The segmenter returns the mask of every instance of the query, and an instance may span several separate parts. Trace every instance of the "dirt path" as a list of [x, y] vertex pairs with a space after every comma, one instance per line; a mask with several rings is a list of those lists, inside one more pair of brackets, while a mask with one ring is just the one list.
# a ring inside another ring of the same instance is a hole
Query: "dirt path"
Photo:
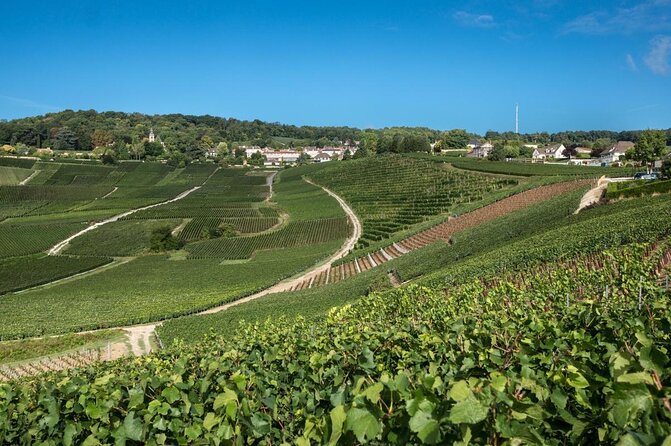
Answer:
[[277, 172], [272, 172], [271, 174], [266, 177], [266, 184], [269, 188], [269, 194], [266, 200], [267, 201], [269, 201], [273, 194], [273, 185], [274, 179], [277, 174]]
[[102, 197], [102, 199], [104, 199], [108, 197], [118, 190], [118, 187], [115, 186], [114, 189]]
[[122, 218], [126, 217], [140, 211], [160, 206], [166, 204], [178, 201], [186, 197], [193, 192], [201, 188], [201, 186], [196, 186], [184, 192], [183, 192], [173, 199], [124, 212], [97, 223], [93, 224], [71, 236], [53, 246], [47, 253], [49, 256], [57, 255], [74, 239], [88, 232], [89, 232], [109, 223], [115, 222]]
[[[217, 167], [201, 184], [181, 193], [176, 197], [166, 201], [130, 210], [89, 226], [83, 230], [54, 245], [47, 253], [49, 255], [57, 255], [74, 239], [103, 225], [117, 221], [122, 218], [126, 217], [140, 211], [160, 206], [178, 201], [186, 197], [203, 186], [221, 167]], [[112, 191], [104, 196], [107, 197], [117, 189], [116, 186]]]
[[[377, 266], [387, 261], [439, 239], [446, 240], [453, 233], [513, 211], [550, 198], [585, 185], [587, 180], [582, 180], [539, 187], [513, 196], [450, 220], [404, 240], [381, 249], [381, 253], [368, 254], [368, 268]], [[354, 247], [362, 232], [362, 225], [352, 208], [340, 197], [328, 189], [305, 179], [309, 183], [319, 187], [336, 199], [348, 217], [354, 229], [352, 233], [338, 251], [316, 266], [292, 278], [287, 279], [262, 291], [226, 304], [211, 308], [196, 314], [210, 314], [224, 311], [231, 307], [257, 299], [270, 294], [289, 291], [308, 281], [311, 285], [322, 274], [326, 274], [328, 284], [328, 278], [338, 268], [342, 269], [344, 265], [331, 268], [332, 262], [348, 254]], [[160, 322], [153, 324], [119, 327], [128, 333], [128, 338], [133, 354], [138, 356], [152, 352], [151, 338]], [[398, 278], [389, 276], [394, 286], [399, 286]], [[182, 194], [181, 199], [198, 188], [195, 188]], [[359, 263], [355, 259], [354, 263], [358, 270]]]
[[171, 233], [172, 236], [175, 237], [181, 233], [186, 225], [193, 219], [190, 218], [184, 218], [182, 221]]
[[311, 281], [322, 273], [330, 269], [332, 262], [348, 254], [354, 247], [362, 232], [362, 225], [355, 213], [345, 201], [327, 188], [320, 186], [305, 178], [305, 181], [322, 189], [337, 200], [349, 219], [354, 229], [352, 233], [338, 251], [316, 266], [292, 278], [280, 282], [259, 292], [226, 304], [209, 309], [197, 314], [210, 314], [224, 311], [228, 308], [254, 300], [269, 294], [284, 292], [289, 291], [298, 285], [306, 281]]
[[598, 181], [595, 187], [589, 190], [581, 199], [579, 206], [573, 214], [577, 214], [584, 209], [597, 203], [601, 200], [610, 182], [615, 182], [628, 181], [633, 178], [609, 178], [602, 176]]
[[20, 182], [18, 184], [22, 186], [25, 185], [34, 177], [42, 171], [39, 170], [35, 170], [31, 175]]
[[[331, 268], [331, 263], [349, 253], [354, 247], [362, 232], [362, 225], [355, 213], [343, 199], [328, 189], [317, 185], [309, 180], [304, 180], [309, 183], [321, 188], [330, 195], [336, 199], [348, 217], [354, 229], [350, 236], [336, 253], [318, 265], [292, 278], [283, 281], [266, 289], [238, 300], [203, 311], [197, 314], [210, 314], [224, 311], [228, 308], [248, 302], [270, 294], [288, 291], [306, 280], [311, 280]], [[137, 356], [151, 352], [150, 337], [154, 334], [156, 326], [161, 323], [123, 327], [129, 334], [129, 339], [133, 353]]]
[[150, 353], [152, 350], [150, 339], [154, 332], [156, 324], [150, 324], [148, 325], [134, 326], [122, 328], [128, 333], [128, 338], [130, 343], [132, 352], [135, 356], [139, 356]]

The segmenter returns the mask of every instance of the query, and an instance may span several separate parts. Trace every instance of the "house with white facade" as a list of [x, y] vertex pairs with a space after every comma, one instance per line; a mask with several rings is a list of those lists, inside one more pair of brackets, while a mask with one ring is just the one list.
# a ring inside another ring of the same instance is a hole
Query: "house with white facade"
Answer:
[[295, 164], [300, 156], [300, 152], [293, 150], [281, 150], [275, 151], [271, 149], [264, 149], [261, 153], [266, 157], [266, 161], [263, 165], [275, 166], [289, 164]]
[[317, 163], [332, 161], [330, 160], [334, 159], [325, 152], [321, 152], [312, 158], [315, 162], [319, 162]]
[[245, 156], [246, 158], [250, 158], [253, 154], [258, 153], [263, 153], [264, 150], [267, 150], [265, 149], [261, 149], [260, 147], [256, 146], [240, 146], [240, 150], [241, 149], [245, 151]]
[[567, 148], [562, 144], [555, 144], [539, 148], [534, 149], [532, 154], [532, 158], [538, 160], [551, 159], [555, 159], [564, 158], [563, 152]]
[[474, 149], [480, 145], [480, 142], [476, 140], [470, 140], [466, 146], [469, 150], [473, 150]]
[[613, 163], [618, 162], [625, 157], [627, 151], [634, 147], [634, 143], [629, 141], [618, 141], [617, 143], [603, 150], [600, 154], [600, 162], [607, 165]]
[[489, 141], [484, 143], [480, 143], [472, 149], [473, 150], [466, 155], [467, 157], [480, 158], [486, 158], [489, 154], [493, 148], [493, 146]]

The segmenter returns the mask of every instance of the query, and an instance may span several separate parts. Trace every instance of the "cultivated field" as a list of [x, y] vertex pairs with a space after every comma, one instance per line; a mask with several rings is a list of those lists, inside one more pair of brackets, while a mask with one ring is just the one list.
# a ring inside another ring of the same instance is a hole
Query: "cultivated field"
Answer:
[[[237, 169], [219, 169], [212, 165], [191, 165], [183, 169], [171, 169], [161, 164], [123, 163], [115, 167], [92, 165], [35, 163], [37, 175], [25, 186], [4, 186], [0, 188], [0, 206], [6, 218], [0, 224], [0, 261], [7, 273], [0, 282], [0, 292], [7, 293], [23, 290], [20, 294], [8, 294], [0, 300], [2, 327], [0, 337], [5, 339], [140, 323], [195, 312], [259, 290], [308, 267], [337, 249], [351, 230], [339, 204], [318, 187], [308, 184], [299, 176], [284, 171], [277, 177], [274, 195], [270, 197], [271, 174]], [[194, 187], [199, 188], [182, 199], [130, 214], [74, 238], [55, 256], [46, 256], [45, 251], [93, 223], [135, 209], [167, 201]], [[174, 238], [186, 244], [180, 251], [155, 252], [152, 242], [155, 230], [168, 227]], [[282, 262], [275, 261], [282, 249]]]
[[[420, 157], [393, 156], [298, 167], [272, 174], [204, 165], [175, 169], [151, 163], [123, 163], [117, 166], [38, 164], [5, 168], [30, 170], [28, 184], [0, 186], [0, 272], [0, 338], [12, 339], [163, 321], [160, 326], [142, 326], [141, 340], [112, 348], [120, 333], [108, 331], [3, 342], [0, 351], [11, 364], [0, 367], [0, 396], [0, 437], [4, 443], [37, 443], [55, 438], [71, 439], [71, 443], [336, 444], [662, 444], [671, 436], [669, 413], [669, 275], [671, 271], [671, 199], [664, 186], [633, 183], [614, 187], [600, 204], [575, 212], [584, 194], [595, 185], [596, 169], [577, 176], [566, 169], [532, 171], [533, 166], [458, 164]], [[338, 201], [320, 186], [346, 198], [365, 228], [358, 248], [340, 260], [314, 267], [359, 232], [358, 222], [347, 217]], [[75, 238], [57, 255], [45, 255], [48, 248], [94, 222], [176, 198], [188, 190], [184, 198], [132, 213]], [[140, 353], [160, 349], [143, 357], [101, 362], [119, 351]], [[168, 250], [156, 249], [156, 231], [174, 242]], [[275, 294], [256, 293], [291, 276]], [[237, 299], [240, 305], [211, 308]]]

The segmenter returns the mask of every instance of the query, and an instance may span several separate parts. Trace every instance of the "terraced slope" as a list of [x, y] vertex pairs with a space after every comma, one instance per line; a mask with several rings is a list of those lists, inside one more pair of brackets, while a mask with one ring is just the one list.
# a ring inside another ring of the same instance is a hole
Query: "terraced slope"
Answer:
[[363, 224], [363, 234], [356, 248], [362, 248], [390, 237], [399, 232], [424, 221], [432, 216], [451, 212], [460, 205], [477, 202], [494, 193], [509, 189], [518, 184], [518, 179], [506, 178], [454, 170], [440, 164], [425, 160], [399, 156], [385, 156], [332, 164], [308, 174], [315, 182], [332, 190], [348, 202], [356, 212]]
[[423, 247], [440, 240], [448, 241], [453, 234], [505, 215], [516, 210], [521, 209], [588, 185], [593, 180], [576, 180], [543, 186], [520, 193], [452, 219], [421, 232], [399, 242], [394, 243], [375, 252], [331, 268], [316, 278], [312, 278], [296, 285], [292, 290], [299, 290], [337, 282], [380, 265], [416, 249]]

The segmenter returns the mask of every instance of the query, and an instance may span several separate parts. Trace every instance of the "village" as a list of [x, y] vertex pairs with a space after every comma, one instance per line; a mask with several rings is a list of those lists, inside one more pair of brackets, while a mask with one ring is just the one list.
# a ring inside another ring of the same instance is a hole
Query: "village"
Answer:
[[[514, 161], [519, 161], [547, 163], [557, 163], [584, 166], [622, 166], [625, 162], [627, 153], [636, 145], [630, 141], [619, 141], [601, 150], [578, 146], [574, 147], [568, 147], [561, 143], [550, 144], [542, 147], [538, 144], [523, 144], [522, 147], [531, 151], [530, 158], [515, 158]], [[494, 145], [487, 141], [481, 142], [473, 140], [468, 143], [466, 157], [483, 159], [488, 158], [494, 149]], [[507, 158], [506, 161], [512, 161], [512, 158]], [[661, 160], [656, 163], [661, 165]]]

